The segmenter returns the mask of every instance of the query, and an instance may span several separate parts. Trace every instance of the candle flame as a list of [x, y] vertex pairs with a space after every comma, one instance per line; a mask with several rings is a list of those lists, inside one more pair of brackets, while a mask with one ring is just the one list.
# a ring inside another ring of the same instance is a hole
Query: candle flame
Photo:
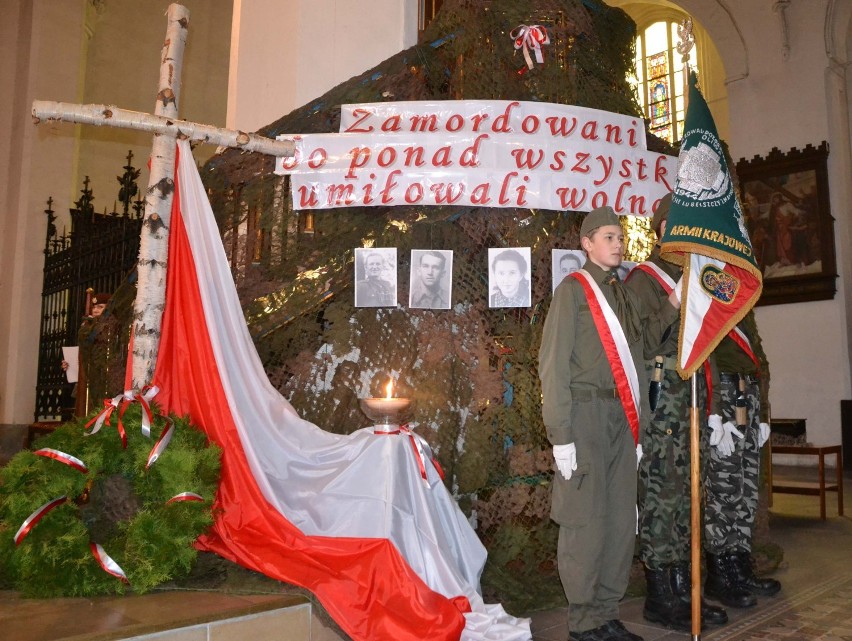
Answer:
[[386, 398], [389, 399], [393, 398], [393, 379], [389, 380], [386, 386]]

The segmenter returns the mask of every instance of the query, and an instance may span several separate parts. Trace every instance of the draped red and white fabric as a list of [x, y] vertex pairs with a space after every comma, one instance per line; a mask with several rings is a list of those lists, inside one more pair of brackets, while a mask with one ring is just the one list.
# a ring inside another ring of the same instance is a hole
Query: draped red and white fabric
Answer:
[[157, 399], [164, 409], [189, 416], [223, 449], [222, 477], [216, 500], [216, 519], [212, 530], [200, 539], [198, 545], [266, 575], [310, 589], [346, 633], [358, 641], [531, 639], [529, 620], [512, 617], [498, 604], [485, 605], [479, 593], [479, 579], [486, 557], [485, 548], [441, 481], [431, 461], [425, 460], [427, 479], [423, 479], [407, 436], [375, 435], [369, 428], [344, 436], [326, 432], [299, 417], [291, 405], [269, 383], [247, 329], [215, 221], [187, 142], [179, 141], [179, 155], [190, 162], [179, 162], [171, 228], [166, 304], [154, 383], [161, 389]]

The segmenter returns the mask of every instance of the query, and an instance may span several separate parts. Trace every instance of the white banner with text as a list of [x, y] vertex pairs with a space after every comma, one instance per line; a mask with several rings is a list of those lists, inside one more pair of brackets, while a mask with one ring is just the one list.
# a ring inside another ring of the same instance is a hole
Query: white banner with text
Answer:
[[661, 198], [673, 189], [679, 159], [647, 150], [643, 120], [600, 110], [558, 104], [511, 101], [421, 101], [342, 105], [340, 133], [277, 136], [296, 141], [295, 157], [276, 159], [275, 173], [292, 175], [291, 190], [294, 210], [363, 206], [473, 206], [585, 211], [608, 205], [621, 215], [650, 216]]

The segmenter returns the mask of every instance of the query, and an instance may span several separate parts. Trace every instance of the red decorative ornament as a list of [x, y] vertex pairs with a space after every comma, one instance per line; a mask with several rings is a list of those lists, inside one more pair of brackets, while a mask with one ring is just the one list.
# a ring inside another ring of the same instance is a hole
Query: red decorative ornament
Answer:
[[[111, 418], [113, 413], [120, 405], [125, 395], [118, 395], [110, 399], [104, 399], [104, 409], [99, 413], [85, 425], [85, 429], [94, 426], [91, 432], [86, 433], [90, 436], [99, 432], [104, 423], [111, 427]], [[126, 450], [127, 444], [127, 440], [121, 419], [122, 412], [120, 412], [117, 428], [122, 440], [122, 445]]]
[[147, 460], [146, 469], [147, 470], [153, 465], [168, 445], [174, 433], [174, 423], [169, 417], [164, 417], [168, 423], [168, 427], [163, 432], [160, 438], [152, 449]]
[[[546, 28], [540, 25], [534, 25], [530, 26], [522, 24], [512, 30], [509, 34], [513, 41], [515, 50], [522, 50], [528, 69], [533, 69], [534, 64], [530, 54], [531, 49], [535, 57], [535, 61], [540, 64], [544, 64], [542, 45], [550, 45], [550, 39]], [[518, 71], [519, 76], [524, 74], [527, 69], [522, 69]]]
[[153, 420], [153, 416], [150, 407], [150, 400], [158, 393], [159, 389], [157, 386], [146, 386], [141, 390], [141, 394], [137, 394], [133, 395], [132, 401], [139, 402], [142, 408], [142, 420], [141, 431], [146, 437], [150, 437], [151, 425]]
[[88, 429], [93, 426], [93, 430], [86, 435], [96, 434], [104, 424], [110, 426], [113, 412], [118, 409], [118, 419], [117, 430], [121, 436], [123, 448], [127, 448], [127, 438], [122, 419], [128, 407], [134, 402], [139, 402], [142, 407], [141, 432], [145, 437], [150, 437], [151, 427], [153, 416], [150, 407], [150, 401], [160, 390], [155, 386], [146, 386], [141, 393], [135, 393], [131, 390], [127, 390], [122, 394], [109, 399], [104, 399], [104, 409], [89, 421], [84, 428]]
[[177, 502], [194, 501], [202, 502], [204, 500], [202, 496], [196, 493], [192, 492], [183, 492], [176, 495], [169, 499], [166, 503], [167, 505], [173, 503]]
[[103, 570], [109, 574], [118, 578], [125, 583], [130, 584], [122, 568], [108, 555], [100, 544], [90, 542], [90, 548], [93, 555]]
[[36, 524], [49, 512], [67, 501], [67, 496], [61, 496], [46, 503], [33, 512], [30, 516], [26, 518], [14, 537], [15, 543], [17, 547], [29, 533]]
[[32, 452], [36, 455], [54, 459], [79, 471], [82, 473], [87, 474], [89, 470], [85, 464], [79, 459], [61, 451], [50, 448], [43, 448]]
[[438, 474], [443, 481], [444, 477], [444, 471], [432, 454], [431, 449], [426, 441], [419, 435], [414, 433], [408, 426], [408, 424], [403, 424], [396, 429], [390, 430], [386, 430], [374, 429], [374, 434], [383, 435], [399, 435], [408, 436], [415, 459], [417, 462], [421, 477], [424, 481], [428, 481], [427, 472], [424, 461], [427, 457], [432, 462]]

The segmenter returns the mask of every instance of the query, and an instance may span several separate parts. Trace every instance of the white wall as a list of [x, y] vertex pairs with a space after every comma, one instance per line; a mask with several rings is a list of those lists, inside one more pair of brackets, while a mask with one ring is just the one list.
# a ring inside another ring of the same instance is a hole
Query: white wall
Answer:
[[31, 102], [50, 94], [57, 100], [74, 102], [78, 99], [77, 82], [82, 53], [81, 42], [85, 10], [85, 0], [54, 2], [50, 0], [22, 0], [4, 4], [4, 19], [0, 23], [0, 78], [6, 90], [0, 100], [0, 125], [4, 130], [0, 151], [0, 297], [3, 303], [0, 307], [0, 424], [28, 423], [33, 420], [41, 303], [43, 253], [47, 218], [41, 213], [48, 195], [54, 194], [54, 211], [66, 211], [70, 204], [70, 183], [57, 184], [56, 177], [69, 174], [74, 165], [75, 143], [73, 136], [67, 136], [59, 124], [32, 125]]
[[413, 0], [370, 0], [369, 4], [347, 0], [235, 0], [234, 5], [227, 126], [248, 131], [255, 131], [320, 96], [333, 87], [364, 71], [417, 42], [417, 3]]
[[745, 41], [752, 44], [748, 49], [749, 75], [728, 85], [731, 117], [731, 153], [736, 158], [767, 154], [774, 146], [784, 151], [828, 140], [831, 149], [828, 162], [831, 209], [834, 215], [838, 277], [836, 297], [830, 301], [759, 307], [756, 313], [770, 365], [771, 379], [770, 399], [774, 416], [807, 418], [808, 439], [818, 445], [840, 443], [840, 400], [852, 398], [852, 374], [850, 370], [849, 309], [852, 286], [849, 269], [850, 257], [850, 175], [848, 121], [846, 106], [838, 107], [847, 97], [835, 94], [831, 77], [838, 72], [826, 54], [826, 24], [833, 19], [848, 21], [848, 17], [829, 14], [832, 1], [812, 0], [806, 3], [789, 3], [787, 13], [789, 56], [784, 59], [780, 17], [773, 12], [770, 3], [739, 3], [732, 11]]
[[[172, 2], [165, 0], [141, 2], [137, 0], [109, 0], [91, 20], [87, 48], [85, 76], [81, 81], [81, 101], [93, 104], [113, 104], [129, 110], [152, 113], [155, 108], [163, 43], [167, 26], [166, 10]], [[231, 0], [179, 0], [190, 13], [178, 101], [179, 118], [220, 127], [225, 127], [228, 58], [230, 43], [228, 37], [232, 8]], [[105, 127], [83, 127], [80, 139], [80, 164], [74, 179], [75, 190], [87, 174], [91, 177], [95, 196], [95, 208], [101, 212], [105, 206], [111, 211], [119, 186], [115, 178], [121, 171], [128, 149], [134, 152], [132, 164], [143, 171], [138, 182], [143, 190], [148, 184], [147, 164], [152, 142], [151, 133]], [[216, 149], [211, 145], [200, 145], [195, 150], [196, 162], [203, 163]], [[128, 37], [128, 29], [132, 29], [133, 37]], [[42, 99], [54, 99], [47, 93]]]
[[[45, 202], [51, 195], [59, 232], [70, 230], [68, 210], [79, 196], [83, 176], [92, 176], [96, 209], [111, 208], [118, 189], [116, 180], [129, 147], [135, 151], [134, 166], [144, 168], [150, 151], [151, 135], [63, 123], [32, 124], [31, 107], [34, 99], [78, 103], [84, 101], [111, 104], [140, 111], [153, 111], [169, 0], [113, 0], [96, 4], [88, 0], [6, 0], [0, 28], [0, 86], [8, 89], [0, 95], [0, 126], [6, 134], [0, 137], [0, 299], [4, 303], [0, 308], [0, 425], [29, 423], [33, 420], [40, 320], [43, 256], [46, 229]], [[191, 13], [181, 96], [181, 116], [223, 126], [225, 115], [231, 0], [181, 0]], [[209, 146], [196, 150], [198, 161], [215, 150]], [[139, 188], [147, 186], [147, 172], [143, 170]]]

